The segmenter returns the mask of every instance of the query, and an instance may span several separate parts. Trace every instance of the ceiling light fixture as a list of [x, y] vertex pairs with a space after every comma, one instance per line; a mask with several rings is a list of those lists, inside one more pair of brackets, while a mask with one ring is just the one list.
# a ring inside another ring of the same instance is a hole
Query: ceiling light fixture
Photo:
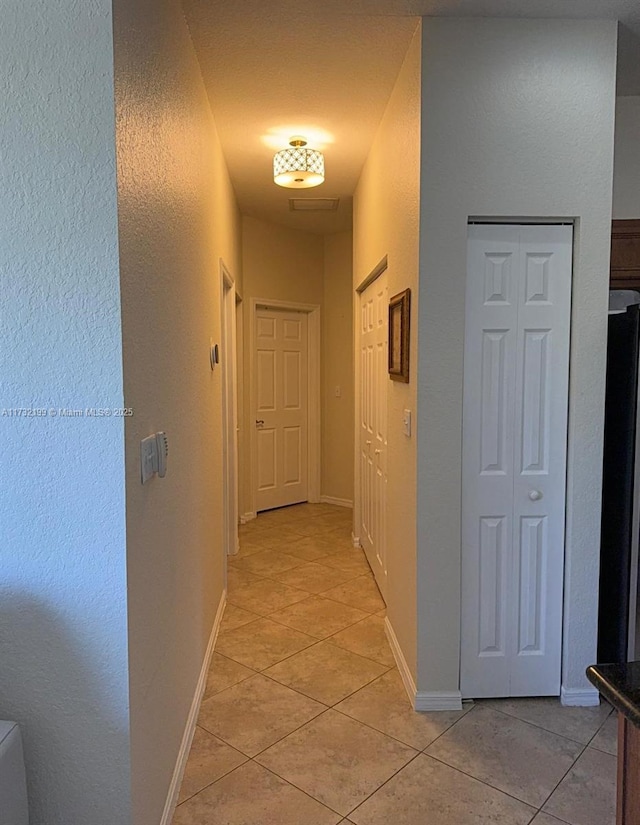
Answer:
[[290, 148], [277, 152], [274, 157], [274, 181], [277, 185], [289, 188], [311, 188], [323, 183], [325, 174], [323, 153], [317, 150], [305, 148], [307, 143], [306, 138], [299, 136], [294, 136], [289, 140]]

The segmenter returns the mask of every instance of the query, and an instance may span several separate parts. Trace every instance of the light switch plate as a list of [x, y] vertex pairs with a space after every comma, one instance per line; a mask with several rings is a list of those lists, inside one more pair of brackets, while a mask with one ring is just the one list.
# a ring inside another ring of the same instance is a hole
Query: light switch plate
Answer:
[[155, 473], [158, 465], [157, 452], [157, 443], [155, 435], [151, 435], [141, 441], [140, 448], [141, 470], [141, 480], [142, 484], [146, 483]]
[[412, 415], [410, 410], [405, 409], [403, 412], [403, 432], [406, 437], [411, 437], [411, 417]]

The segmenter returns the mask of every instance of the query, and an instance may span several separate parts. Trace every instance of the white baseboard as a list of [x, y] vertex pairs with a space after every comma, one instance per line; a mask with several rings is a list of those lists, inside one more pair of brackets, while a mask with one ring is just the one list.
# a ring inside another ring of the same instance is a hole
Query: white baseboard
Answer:
[[414, 708], [417, 711], [457, 711], [462, 710], [462, 696], [460, 691], [418, 691], [416, 694]]
[[403, 653], [400, 647], [396, 635], [387, 616], [384, 623], [385, 631], [388, 640], [401, 677], [409, 698], [411, 705], [415, 710], [415, 703], [417, 691], [415, 683]]
[[351, 500], [345, 499], [329, 496], [322, 495], [320, 498], [320, 502], [322, 503], [344, 507], [349, 508], [353, 508], [353, 501]]
[[253, 520], [257, 517], [257, 513], [255, 512], [251, 512], [243, 514], [240, 517], [240, 522], [241, 524], [245, 524]]
[[566, 688], [562, 685], [560, 699], [562, 706], [571, 707], [591, 707], [598, 706], [600, 702], [600, 698], [598, 690], [594, 687], [578, 688]]
[[388, 617], [385, 617], [385, 631], [403, 682], [413, 708], [416, 712], [433, 711], [453, 711], [462, 710], [462, 697], [460, 691], [438, 692], [418, 691], [414, 680]]
[[226, 589], [222, 594], [214, 622], [191, 707], [186, 724], [172, 779], [169, 788], [162, 818], [159, 825], [171, 825], [178, 799], [179, 791], [196, 727], [197, 720], [206, 684], [211, 660], [226, 604]]
[[361, 548], [361, 546], [360, 537], [356, 536], [352, 533], [352, 542], [354, 547], [357, 548]]
[[239, 535], [236, 535], [234, 545], [227, 554], [228, 557], [232, 557], [237, 555], [240, 549], [240, 542]]

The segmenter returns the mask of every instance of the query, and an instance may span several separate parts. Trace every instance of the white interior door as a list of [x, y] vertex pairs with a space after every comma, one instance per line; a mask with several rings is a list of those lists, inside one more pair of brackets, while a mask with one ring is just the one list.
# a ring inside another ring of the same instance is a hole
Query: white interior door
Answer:
[[236, 317], [236, 295], [234, 283], [227, 271], [222, 269], [222, 366], [223, 376], [222, 380], [223, 392], [223, 469], [225, 482], [223, 490], [224, 528], [226, 551], [229, 555], [237, 553], [239, 544], [238, 535], [239, 512], [238, 491], [238, 455], [237, 368], [236, 344], [237, 340]]
[[566, 457], [572, 252], [572, 228], [567, 226], [469, 226], [464, 380], [462, 518], [462, 614], [461, 689], [464, 698], [558, 695], [560, 691], [566, 482]]
[[386, 592], [387, 575], [385, 517], [387, 473], [387, 424], [386, 420], [388, 369], [388, 298], [387, 275], [383, 272], [360, 296], [360, 405], [360, 418], [359, 439], [361, 500], [360, 513], [360, 540], [383, 596]]
[[308, 323], [306, 313], [257, 308], [255, 320], [255, 396], [256, 456], [256, 511], [261, 511], [306, 501], [308, 497]]

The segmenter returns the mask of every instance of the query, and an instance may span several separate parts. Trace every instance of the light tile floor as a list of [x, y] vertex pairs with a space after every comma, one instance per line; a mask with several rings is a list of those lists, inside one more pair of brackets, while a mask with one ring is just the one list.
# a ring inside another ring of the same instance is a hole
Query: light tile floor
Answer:
[[353, 548], [350, 537], [351, 511], [337, 507], [305, 504], [264, 514], [241, 529], [241, 551], [229, 561], [228, 602], [213, 659], [173, 825], [389, 825], [615, 825], [616, 725], [609, 707], [569, 710], [553, 699], [496, 700], [465, 704], [463, 712], [415, 713], [411, 709], [384, 633], [384, 606], [362, 551]]

